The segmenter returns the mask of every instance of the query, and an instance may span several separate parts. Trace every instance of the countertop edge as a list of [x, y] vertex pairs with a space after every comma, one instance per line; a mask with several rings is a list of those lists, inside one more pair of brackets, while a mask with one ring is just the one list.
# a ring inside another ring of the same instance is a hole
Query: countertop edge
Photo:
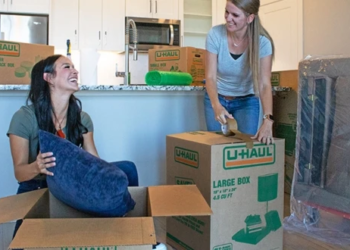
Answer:
[[[122, 85], [82, 85], [78, 87], [80, 87], [80, 91], [204, 91], [206, 86], [171, 86], [169, 85], [165, 86], [133, 85], [126, 86]], [[30, 90], [30, 85], [0, 85], [0, 91], [26, 91]], [[289, 92], [291, 89], [291, 87], [276, 86], [272, 86], [272, 90], [275, 92]]]
[[[169, 86], [171, 85], [164, 86], [132, 85], [127, 86], [121, 85], [79, 85], [80, 91], [201, 91], [205, 90], [205, 86]], [[25, 91], [30, 90], [30, 85], [0, 85], [0, 91]]]

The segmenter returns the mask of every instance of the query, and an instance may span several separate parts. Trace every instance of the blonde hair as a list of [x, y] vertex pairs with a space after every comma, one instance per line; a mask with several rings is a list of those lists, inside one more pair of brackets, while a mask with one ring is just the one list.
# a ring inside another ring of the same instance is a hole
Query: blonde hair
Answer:
[[246, 66], [250, 66], [252, 73], [255, 94], [259, 95], [258, 80], [260, 68], [260, 59], [259, 55], [260, 49], [260, 35], [264, 36], [271, 41], [272, 49], [272, 58], [274, 58], [274, 44], [272, 38], [262, 25], [258, 14], [260, 6], [260, 0], [228, 0], [237, 7], [245, 12], [246, 16], [252, 14], [255, 16], [252, 22], [248, 24], [248, 29], [247, 33], [248, 33], [249, 44], [248, 55], [246, 63]]

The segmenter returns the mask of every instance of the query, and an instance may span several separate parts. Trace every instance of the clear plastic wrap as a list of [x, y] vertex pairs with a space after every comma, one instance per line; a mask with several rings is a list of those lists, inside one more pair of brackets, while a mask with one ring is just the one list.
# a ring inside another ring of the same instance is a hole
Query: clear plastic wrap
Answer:
[[350, 57], [338, 56], [329, 56], [327, 57], [311, 57], [300, 62], [299, 67], [297, 126], [296, 154], [295, 167], [291, 193], [291, 215], [283, 220], [285, 230], [298, 232], [333, 244], [350, 245]]

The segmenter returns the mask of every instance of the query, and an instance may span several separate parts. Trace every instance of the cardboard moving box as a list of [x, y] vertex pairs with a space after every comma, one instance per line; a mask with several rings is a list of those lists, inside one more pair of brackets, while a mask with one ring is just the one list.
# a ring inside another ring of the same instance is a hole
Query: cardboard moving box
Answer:
[[75, 249], [134, 250], [152, 250], [152, 244], [156, 244], [156, 238], [153, 220], [152, 216], [196, 215], [208, 215], [212, 213], [210, 208], [195, 185], [186, 187], [176, 186], [130, 187], [129, 190], [136, 203], [135, 209], [129, 212], [125, 218], [97, 218], [69, 207], [58, 200], [46, 189], [39, 190], [0, 199], [0, 224], [14, 220], [23, 219], [23, 222], [16, 235], [8, 248], [13, 249], [38, 249], [71, 250]]
[[165, 71], [186, 72], [191, 74], [194, 83], [202, 83], [205, 78], [205, 50], [192, 47], [174, 47], [176, 48], [151, 49], [148, 51], [149, 59], [149, 71], [157, 70], [161, 71]]
[[30, 79], [32, 67], [39, 61], [49, 56], [54, 54], [54, 47], [45, 45], [24, 43], [8, 41], [0, 40], [0, 84], [30, 84]]
[[283, 230], [282, 226], [283, 214], [284, 184], [284, 139], [275, 139], [275, 143], [271, 145], [266, 145], [255, 141], [252, 149], [247, 148], [245, 143], [238, 139], [211, 132], [198, 131], [167, 136], [167, 183], [181, 185], [196, 184], [213, 211], [213, 215], [209, 217], [196, 217], [188, 216], [167, 218], [167, 243], [171, 245], [176, 249], [215, 250], [258, 250], [283, 249]]

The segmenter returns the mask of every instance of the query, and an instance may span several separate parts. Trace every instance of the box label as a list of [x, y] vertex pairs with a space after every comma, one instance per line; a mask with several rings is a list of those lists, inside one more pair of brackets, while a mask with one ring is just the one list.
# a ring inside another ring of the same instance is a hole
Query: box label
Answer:
[[20, 53], [20, 44], [18, 43], [9, 42], [1, 41], [0, 44], [0, 55], [3, 56], [8, 56], [19, 57]]
[[270, 165], [275, 163], [275, 144], [268, 145], [262, 144], [255, 144], [252, 149], [248, 149], [245, 145], [225, 147], [223, 151], [223, 168], [227, 170], [234, 169], [252, 167]]
[[175, 60], [179, 60], [180, 58], [180, 50], [164, 50], [160, 51], [156, 51], [155, 54], [155, 60], [158, 61], [164, 61]]
[[175, 159], [173, 159], [177, 162], [191, 167], [198, 168], [199, 164], [199, 156], [198, 152], [197, 152], [183, 148], [177, 147], [175, 147], [174, 151], [175, 149], [174, 155]]

